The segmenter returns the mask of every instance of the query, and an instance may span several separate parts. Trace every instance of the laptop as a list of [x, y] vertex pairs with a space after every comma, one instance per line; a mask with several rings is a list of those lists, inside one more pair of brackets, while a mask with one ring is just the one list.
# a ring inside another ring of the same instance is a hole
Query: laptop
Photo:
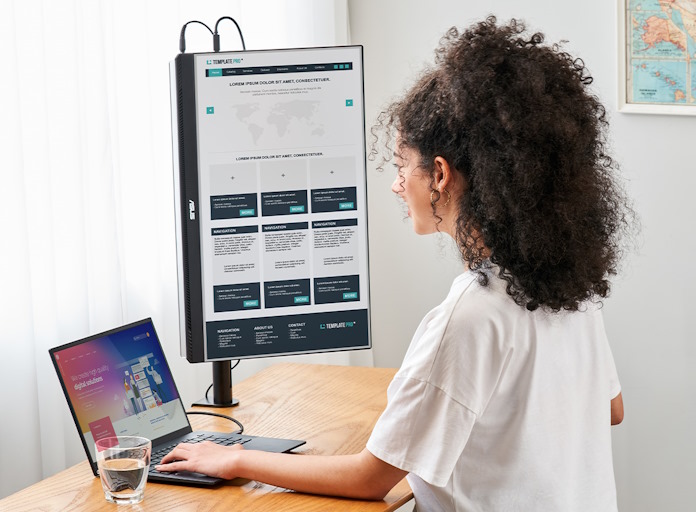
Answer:
[[206, 440], [225, 445], [243, 444], [245, 448], [279, 453], [286, 452], [303, 445], [306, 441], [253, 436], [231, 433], [196, 431], [192, 429], [151, 319], [143, 320], [50, 349], [49, 353], [57, 373], [93, 473], [98, 476], [94, 442], [100, 438], [117, 435], [138, 435], [152, 440], [152, 456], [148, 481], [204, 486], [211, 486], [221, 483], [221, 479], [197, 473], [180, 471], [172, 473], [158, 472], [154, 467], [164, 455], [180, 442], [200, 442]]

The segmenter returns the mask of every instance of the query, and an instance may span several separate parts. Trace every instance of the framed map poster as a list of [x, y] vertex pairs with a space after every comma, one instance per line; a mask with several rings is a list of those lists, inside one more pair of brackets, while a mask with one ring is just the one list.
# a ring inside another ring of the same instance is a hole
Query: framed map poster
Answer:
[[620, 112], [696, 115], [696, 0], [619, 0], [619, 108]]

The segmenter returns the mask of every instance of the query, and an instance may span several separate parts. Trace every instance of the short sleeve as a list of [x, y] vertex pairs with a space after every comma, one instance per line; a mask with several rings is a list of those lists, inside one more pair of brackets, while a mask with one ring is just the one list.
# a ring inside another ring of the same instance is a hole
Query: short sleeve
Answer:
[[388, 389], [389, 401], [387, 407], [379, 419], [367, 444], [367, 449], [378, 458], [396, 467], [414, 474], [434, 486], [441, 487], [446, 485], [467, 442], [477, 416], [466, 407], [449, 396], [441, 389], [428, 382], [412, 378], [396, 376]]
[[601, 344], [603, 342], [605, 366], [607, 370], [607, 375], [609, 384], [610, 396], [610, 400], [615, 398], [621, 391], [621, 387], [616, 366], [606, 333], [606, 331], [601, 310], [598, 310], [598, 322], [601, 335]]
[[621, 391], [621, 387], [616, 367], [612, 353], [607, 341], [606, 345], [607, 359], [607, 363], [610, 391], [610, 399], [614, 399]]

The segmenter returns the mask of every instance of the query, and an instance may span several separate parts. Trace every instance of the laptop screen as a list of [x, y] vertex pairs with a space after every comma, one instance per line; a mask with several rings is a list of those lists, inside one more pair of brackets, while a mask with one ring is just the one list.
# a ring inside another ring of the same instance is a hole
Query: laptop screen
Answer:
[[139, 435], [153, 440], [190, 426], [151, 319], [148, 319], [49, 350], [85, 446], [91, 456], [91, 462], [95, 461], [94, 440], [115, 435]]

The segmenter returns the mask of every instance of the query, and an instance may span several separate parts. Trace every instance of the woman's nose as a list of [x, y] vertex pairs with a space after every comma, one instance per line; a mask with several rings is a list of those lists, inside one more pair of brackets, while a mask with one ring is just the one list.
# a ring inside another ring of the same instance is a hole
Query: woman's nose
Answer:
[[391, 187], [392, 192], [396, 194], [400, 194], [400, 193], [403, 189], [401, 176], [397, 176], [394, 180]]

